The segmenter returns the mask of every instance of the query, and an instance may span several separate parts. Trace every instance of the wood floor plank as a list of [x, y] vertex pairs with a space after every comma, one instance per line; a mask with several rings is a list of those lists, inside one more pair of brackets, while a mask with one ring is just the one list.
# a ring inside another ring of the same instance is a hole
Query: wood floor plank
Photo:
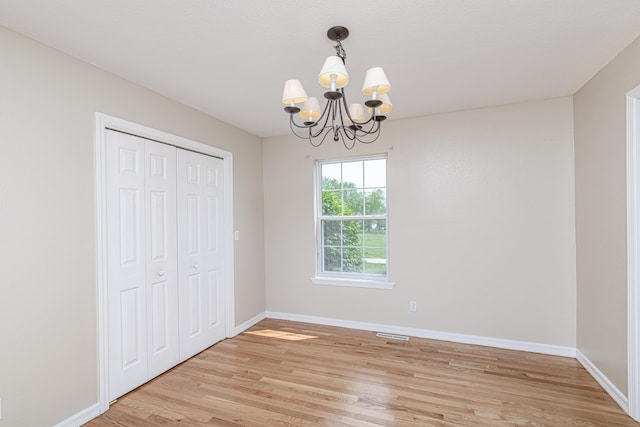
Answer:
[[554, 427], [640, 427], [618, 407], [608, 395], [575, 359], [416, 338], [401, 342], [376, 337], [373, 332], [267, 319], [242, 334], [217, 344], [118, 400], [101, 416], [87, 423], [87, 427], [173, 426], [177, 427], [228, 426], [348, 426], [396, 426], [471, 427], [518, 426]]

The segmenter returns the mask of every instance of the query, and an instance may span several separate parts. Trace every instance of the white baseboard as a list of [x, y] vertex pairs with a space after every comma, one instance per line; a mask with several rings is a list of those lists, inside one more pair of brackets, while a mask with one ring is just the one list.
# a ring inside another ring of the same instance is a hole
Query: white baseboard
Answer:
[[269, 318], [287, 320], [348, 328], [404, 335], [432, 339], [500, 348], [567, 357], [576, 357], [576, 348], [503, 339], [434, 331], [422, 329], [354, 321], [312, 316], [266, 311], [266, 317]]
[[263, 312], [259, 314], [239, 325], [234, 328], [234, 334], [233, 336], [237, 335], [243, 332], [253, 326], [267, 317], [267, 312]]
[[591, 375], [623, 410], [628, 414], [629, 412], [629, 406], [628, 399], [587, 357], [579, 350], [577, 350], [576, 358]]
[[54, 427], [78, 427], [86, 423], [96, 417], [100, 415], [100, 407], [99, 403], [95, 403], [87, 408], [64, 420], [59, 423], [54, 425]]

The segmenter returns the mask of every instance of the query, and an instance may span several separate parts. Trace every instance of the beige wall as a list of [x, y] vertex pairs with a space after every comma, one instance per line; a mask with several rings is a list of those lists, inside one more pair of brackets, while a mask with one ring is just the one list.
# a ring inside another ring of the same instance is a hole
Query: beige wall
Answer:
[[626, 92], [640, 84], [640, 38], [624, 50], [574, 96], [575, 120], [576, 202], [577, 268], [578, 291], [577, 300], [577, 346], [613, 383], [623, 394], [627, 395], [627, 363], [626, 196]]
[[[572, 97], [553, 100], [387, 122], [378, 142], [349, 151], [329, 140], [319, 149], [310, 148], [309, 143], [291, 136], [266, 139], [264, 149], [265, 239], [267, 310], [376, 323], [572, 347], [575, 346], [575, 307], [576, 303]], [[313, 180], [314, 159], [389, 152], [388, 169], [391, 279], [397, 284], [394, 290], [381, 290], [311, 285], [315, 264]], [[409, 300], [417, 300], [418, 312], [408, 312]]]
[[94, 113], [98, 111], [228, 150], [234, 153], [234, 221], [243, 238], [235, 246], [236, 324], [240, 323], [264, 311], [262, 179], [262, 147], [260, 139], [235, 128], [0, 27], [0, 141], [2, 148], [0, 159], [0, 278], [0, 397], [2, 401], [2, 427], [51, 426], [98, 402], [95, 245]]

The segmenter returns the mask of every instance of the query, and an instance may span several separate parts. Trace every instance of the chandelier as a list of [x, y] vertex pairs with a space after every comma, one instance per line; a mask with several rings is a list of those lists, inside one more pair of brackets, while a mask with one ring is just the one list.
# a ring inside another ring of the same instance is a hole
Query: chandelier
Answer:
[[[330, 134], [335, 142], [341, 141], [347, 149], [352, 149], [358, 141], [367, 144], [375, 141], [380, 136], [381, 124], [392, 109], [392, 104], [387, 94], [391, 86], [382, 68], [378, 67], [371, 68], [367, 71], [361, 93], [368, 98], [363, 104], [348, 104], [344, 90], [350, 79], [345, 66], [346, 54], [341, 42], [349, 36], [348, 28], [337, 26], [329, 29], [326, 36], [331, 40], [337, 42], [335, 54], [327, 58], [318, 76], [318, 83], [329, 90], [324, 93], [326, 104], [322, 110], [317, 98], [308, 96], [299, 80], [292, 79], [285, 82], [282, 100], [286, 112], [290, 114], [290, 128], [296, 136], [309, 140], [314, 147], [319, 147]], [[301, 123], [296, 122], [296, 114], [301, 118]]]

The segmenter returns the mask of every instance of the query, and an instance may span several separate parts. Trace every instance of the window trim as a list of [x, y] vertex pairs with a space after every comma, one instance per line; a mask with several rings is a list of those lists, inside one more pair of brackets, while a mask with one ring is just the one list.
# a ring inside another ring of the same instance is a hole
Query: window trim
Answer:
[[[371, 219], [376, 216], [387, 220], [386, 235], [386, 276], [362, 273], [322, 272], [322, 265], [322, 194], [322, 165], [325, 164], [384, 159], [388, 178], [388, 153], [381, 154], [338, 158], [319, 159], [315, 161], [314, 180], [314, 209], [316, 252], [316, 276], [310, 279], [313, 285], [343, 286], [383, 289], [391, 289], [396, 286], [390, 279], [389, 224], [388, 197], [387, 201], [387, 211], [385, 215], [374, 215], [370, 216], [360, 215], [345, 217], [339, 216], [334, 219]], [[385, 194], [388, 195], [388, 179], [385, 180]]]

